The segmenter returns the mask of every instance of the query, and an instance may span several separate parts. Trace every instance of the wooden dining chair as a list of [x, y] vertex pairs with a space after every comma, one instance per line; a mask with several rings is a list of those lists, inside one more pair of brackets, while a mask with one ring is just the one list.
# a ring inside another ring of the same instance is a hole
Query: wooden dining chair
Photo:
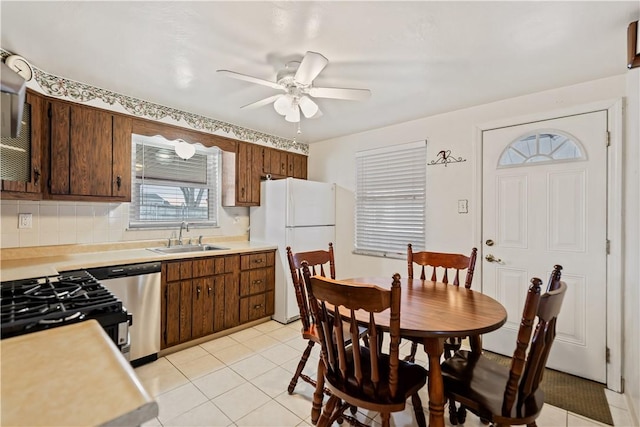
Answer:
[[[347, 283], [319, 276], [312, 276], [308, 266], [303, 261], [303, 274], [310, 298], [310, 306], [316, 318], [322, 352], [318, 375], [318, 385], [314, 394], [312, 422], [317, 418], [324, 385], [332, 392], [318, 421], [317, 426], [330, 426], [335, 421], [344, 419], [353, 425], [362, 425], [356, 418], [344, 413], [346, 409], [354, 406], [381, 413], [382, 427], [390, 426], [390, 413], [404, 410], [407, 398], [411, 397], [418, 426], [426, 426], [426, 421], [418, 392], [426, 383], [428, 373], [422, 366], [399, 359], [401, 289], [399, 273], [394, 275], [390, 290], [363, 283]], [[382, 335], [376, 324], [374, 313], [389, 311], [390, 320], [389, 331], [389, 354], [382, 353], [379, 343]], [[356, 310], [368, 312], [367, 328], [369, 340], [369, 346], [364, 346], [358, 338], [359, 330], [355, 314]], [[347, 335], [351, 337], [351, 345], [345, 345]], [[336, 321], [342, 317], [347, 323], [346, 328], [341, 321]]]
[[299, 362], [293, 377], [290, 382], [288, 388], [288, 393], [292, 394], [296, 386], [299, 378], [315, 387], [317, 382], [312, 378], [302, 373], [312, 350], [315, 344], [320, 342], [315, 323], [310, 310], [309, 305], [308, 298], [302, 274], [302, 262], [306, 260], [314, 276], [318, 274], [322, 276], [327, 276], [327, 271], [331, 278], [335, 279], [335, 266], [333, 246], [330, 242], [327, 250], [318, 250], [303, 252], [293, 253], [290, 246], [286, 247], [288, 263], [289, 265], [302, 324], [301, 334], [308, 342]]
[[[470, 256], [460, 254], [421, 251], [413, 253], [411, 244], [408, 244], [407, 251], [408, 277], [413, 279], [414, 275], [414, 264], [420, 266], [420, 280], [427, 280], [436, 281], [447, 284], [452, 280], [452, 285], [459, 286], [461, 271], [466, 270], [464, 285], [468, 290], [471, 287], [475, 266], [477, 254], [477, 249], [473, 247]], [[447, 339], [444, 344], [444, 353], [447, 358], [452, 356], [461, 346], [462, 340], [466, 337], [453, 337]], [[413, 341], [410, 353], [405, 359], [414, 363], [417, 349], [418, 341]], [[474, 337], [474, 346], [480, 348], [479, 337]], [[427, 275], [425, 269], [431, 266], [431, 274], [429, 279], [426, 279]]]
[[441, 364], [445, 396], [462, 404], [459, 410], [449, 410], [450, 420], [453, 425], [464, 422], [467, 409], [479, 416], [481, 420], [490, 421], [494, 426], [526, 425], [530, 427], [536, 427], [536, 419], [542, 410], [544, 394], [539, 387], [550, 350], [556, 334], [556, 323], [567, 288], [566, 283], [560, 280], [562, 266], [556, 265], [550, 279], [547, 292], [541, 295], [542, 280], [533, 278], [529, 287], [510, 367], [503, 366], [480, 353], [460, 350], [451, 358], [447, 359]]

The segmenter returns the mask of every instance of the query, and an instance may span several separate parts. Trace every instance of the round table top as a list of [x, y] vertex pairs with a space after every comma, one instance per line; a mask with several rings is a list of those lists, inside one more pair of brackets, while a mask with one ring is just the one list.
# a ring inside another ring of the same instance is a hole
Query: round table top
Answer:
[[[400, 318], [401, 336], [406, 337], [452, 337], [482, 334], [498, 329], [506, 322], [507, 316], [505, 308], [496, 300], [479, 292], [467, 289], [463, 286], [457, 286], [437, 282], [403, 278], [401, 282], [401, 303]], [[386, 289], [390, 289], [393, 278], [371, 277], [361, 277], [348, 279], [343, 281], [353, 283], [373, 284]], [[375, 315], [376, 323], [384, 329], [389, 323], [389, 310]], [[368, 322], [368, 316], [361, 318], [356, 314], [359, 321]]]

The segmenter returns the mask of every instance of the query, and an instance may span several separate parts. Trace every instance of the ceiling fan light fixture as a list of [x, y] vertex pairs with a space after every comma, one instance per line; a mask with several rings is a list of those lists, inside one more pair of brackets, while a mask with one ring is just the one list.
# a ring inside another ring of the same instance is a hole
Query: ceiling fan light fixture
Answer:
[[296, 105], [293, 110], [286, 115], [285, 118], [286, 121], [295, 123], [300, 121], [300, 110], [297, 105]]
[[317, 104], [307, 96], [302, 96], [299, 101], [299, 106], [303, 113], [306, 118], [311, 118], [317, 113], [319, 108]]
[[274, 103], [274, 108], [278, 114], [285, 116], [293, 111], [293, 99], [288, 95], [281, 95]]

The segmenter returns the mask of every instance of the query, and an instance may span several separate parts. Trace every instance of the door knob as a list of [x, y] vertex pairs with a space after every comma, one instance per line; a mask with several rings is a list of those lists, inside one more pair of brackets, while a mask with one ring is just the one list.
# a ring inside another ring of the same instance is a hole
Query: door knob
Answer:
[[487, 239], [485, 243], [486, 243], [487, 246], [492, 246], [494, 245], [494, 241], [490, 239]]
[[498, 258], [495, 258], [494, 255], [490, 254], [489, 254], [485, 256], [485, 259], [489, 262], [494, 262], [498, 263], [502, 262], [502, 260]]

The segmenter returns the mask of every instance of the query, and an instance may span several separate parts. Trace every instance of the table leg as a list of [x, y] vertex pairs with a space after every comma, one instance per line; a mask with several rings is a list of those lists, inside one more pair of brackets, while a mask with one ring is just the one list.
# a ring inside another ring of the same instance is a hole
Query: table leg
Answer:
[[444, 405], [445, 403], [443, 382], [440, 364], [440, 359], [443, 353], [444, 347], [443, 339], [437, 338], [425, 338], [424, 343], [424, 347], [429, 359], [429, 380], [428, 384], [429, 398], [429, 427], [444, 427]]

